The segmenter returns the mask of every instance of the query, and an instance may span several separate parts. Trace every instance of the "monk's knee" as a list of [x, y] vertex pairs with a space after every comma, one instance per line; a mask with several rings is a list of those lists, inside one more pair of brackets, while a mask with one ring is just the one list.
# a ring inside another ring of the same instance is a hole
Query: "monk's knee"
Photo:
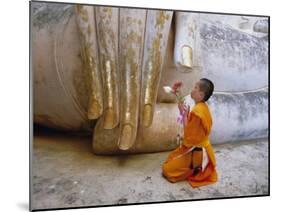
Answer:
[[162, 174], [165, 179], [172, 183], [174, 183], [178, 181], [173, 177], [168, 174], [168, 173], [163, 171]]
[[165, 162], [162, 167], [163, 174], [164, 173], [168, 173], [173, 171], [170, 163], [169, 162]]
[[162, 166], [162, 172], [164, 176], [167, 171], [167, 167], [165, 162]]
[[169, 181], [172, 182], [176, 182], [173, 178], [173, 171], [174, 171], [171, 167], [169, 163], [164, 163], [162, 167], [162, 173], [165, 178]]
[[166, 163], [164, 163], [162, 167], [162, 172], [165, 177], [169, 177], [169, 174], [168, 174], [170, 171], [169, 165]]
[[165, 178], [171, 183], [175, 183], [179, 181], [175, 178], [169, 177], [171, 178]]

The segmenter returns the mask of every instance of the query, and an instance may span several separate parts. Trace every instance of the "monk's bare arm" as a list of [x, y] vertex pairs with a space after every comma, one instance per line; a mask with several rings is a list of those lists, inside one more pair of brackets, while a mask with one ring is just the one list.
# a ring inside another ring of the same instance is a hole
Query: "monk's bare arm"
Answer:
[[179, 103], [178, 106], [180, 113], [183, 117], [183, 125], [184, 129], [186, 125], [187, 125], [189, 112], [190, 112], [190, 108], [189, 104], [188, 106], [186, 106], [182, 103]]

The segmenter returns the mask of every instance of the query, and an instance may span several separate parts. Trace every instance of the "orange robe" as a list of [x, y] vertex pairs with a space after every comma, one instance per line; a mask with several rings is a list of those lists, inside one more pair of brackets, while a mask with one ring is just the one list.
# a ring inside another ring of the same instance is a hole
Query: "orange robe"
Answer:
[[[189, 114], [187, 119], [187, 123], [184, 128], [184, 138], [183, 145], [171, 152], [166, 161], [163, 165], [163, 175], [171, 182], [176, 182], [186, 180], [189, 182], [192, 187], [198, 187], [217, 182], [216, 162], [214, 152], [208, 137], [210, 133], [212, 125], [212, 118], [208, 107], [206, 103], [197, 103]], [[208, 162], [204, 170], [199, 171], [199, 173], [193, 176], [192, 161], [202, 161], [202, 155], [194, 154], [191, 150], [195, 147], [204, 148], [207, 154], [208, 158]]]

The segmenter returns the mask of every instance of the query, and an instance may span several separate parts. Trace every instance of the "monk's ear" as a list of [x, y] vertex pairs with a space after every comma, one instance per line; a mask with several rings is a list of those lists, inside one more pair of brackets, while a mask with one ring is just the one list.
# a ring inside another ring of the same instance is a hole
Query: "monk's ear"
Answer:
[[199, 93], [201, 101], [202, 100], [203, 100], [205, 96], [204, 92], [200, 91]]

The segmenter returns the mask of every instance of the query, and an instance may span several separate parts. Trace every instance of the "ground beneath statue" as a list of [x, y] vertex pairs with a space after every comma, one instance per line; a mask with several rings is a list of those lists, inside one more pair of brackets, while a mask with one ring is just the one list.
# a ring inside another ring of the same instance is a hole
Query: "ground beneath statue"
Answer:
[[245, 196], [264, 195], [268, 195], [268, 139], [262, 139], [251, 141], [238, 142], [231, 144], [216, 145], [214, 148], [217, 160], [217, 168], [219, 175], [219, 180], [216, 184], [196, 189], [192, 189], [188, 182], [170, 183], [163, 178], [161, 172], [161, 166], [170, 152], [147, 154], [143, 154], [127, 156], [95, 156], [91, 151], [91, 137], [68, 136], [56, 133], [51, 134], [41, 133], [36, 133], [33, 143], [34, 148], [32, 160], [33, 168], [32, 172], [33, 178], [32, 184], [33, 188], [31, 191], [32, 195], [33, 209], [73, 207], [107, 205], [168, 201], [185, 200], [212, 198]]

